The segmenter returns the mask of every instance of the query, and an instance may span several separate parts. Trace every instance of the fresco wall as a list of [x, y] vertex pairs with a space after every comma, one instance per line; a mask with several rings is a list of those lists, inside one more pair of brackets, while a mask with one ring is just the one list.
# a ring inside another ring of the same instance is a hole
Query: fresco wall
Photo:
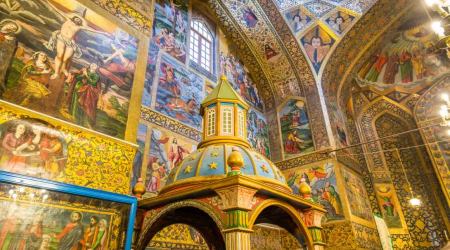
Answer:
[[287, 180], [288, 185], [292, 188], [294, 194], [299, 195], [299, 186], [303, 178], [308, 183], [312, 190], [312, 199], [324, 206], [327, 212], [326, 216], [323, 218], [323, 222], [327, 222], [344, 219], [344, 205], [341, 191], [338, 189], [338, 185], [335, 166], [333, 162], [317, 162], [319, 163], [310, 164], [296, 168], [292, 168], [282, 171]]
[[4, 8], [0, 15], [1, 26], [9, 38], [1, 42], [2, 49], [6, 52], [1, 54], [4, 63], [0, 69], [0, 90], [1, 98], [27, 108], [37, 111], [119, 138], [123, 139], [128, 118], [128, 108], [137, 66], [137, 55], [138, 39], [103, 16], [75, 1], [47, 0], [49, 1], [30, 1], [20, 6], [20, 11]]
[[345, 168], [341, 168], [342, 175], [346, 192], [346, 196], [350, 209], [352, 219], [363, 224], [365, 224], [373, 222], [373, 217], [369, 201], [367, 198], [368, 196], [362, 178], [356, 174]]
[[118, 140], [113, 140], [100, 134], [88, 131], [61, 121], [57, 121], [49, 117], [36, 114], [31, 111], [26, 111], [0, 100], [0, 170], [41, 178], [125, 194], [130, 193], [131, 168], [136, 149], [134, 145]]
[[300, 99], [290, 99], [278, 108], [278, 116], [281, 138], [282, 142], [283, 156], [284, 159], [292, 158], [301, 154], [312, 152], [314, 149], [313, 139], [305, 102]]

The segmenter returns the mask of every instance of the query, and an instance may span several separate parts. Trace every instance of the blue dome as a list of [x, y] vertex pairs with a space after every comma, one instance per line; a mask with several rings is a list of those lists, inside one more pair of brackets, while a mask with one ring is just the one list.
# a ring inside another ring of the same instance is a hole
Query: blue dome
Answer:
[[241, 154], [244, 160], [244, 164], [240, 171], [242, 175], [251, 177], [265, 183], [274, 185], [281, 186], [283, 190], [289, 190], [284, 176], [278, 168], [268, 159], [257, 152], [246, 147], [234, 144], [214, 144], [199, 149], [188, 156], [177, 166], [170, 173], [165, 186], [162, 191], [171, 190], [181, 185], [185, 186], [218, 180], [225, 178], [230, 170], [226, 163], [228, 157], [231, 153], [233, 148], [237, 149]]

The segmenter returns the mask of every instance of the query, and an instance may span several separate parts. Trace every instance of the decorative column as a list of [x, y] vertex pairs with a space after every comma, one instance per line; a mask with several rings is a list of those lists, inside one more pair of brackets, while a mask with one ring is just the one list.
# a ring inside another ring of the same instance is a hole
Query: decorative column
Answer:
[[[223, 205], [223, 209], [227, 214], [227, 228], [223, 232], [225, 235], [226, 250], [250, 250], [251, 246], [250, 241], [250, 235], [253, 231], [248, 228], [248, 211], [251, 211], [252, 206], [251, 202], [257, 190], [237, 185], [232, 185], [227, 187], [221, 188], [215, 190], [222, 200]], [[244, 162], [242, 156], [237, 149], [233, 149], [232, 152], [227, 159], [227, 163], [232, 170], [227, 174], [230, 176], [239, 175], [241, 174], [240, 169], [243, 165]]]
[[250, 242], [250, 235], [253, 231], [248, 228], [248, 213], [251, 209], [251, 202], [257, 190], [237, 185], [227, 187], [215, 190], [217, 194], [221, 197], [223, 204], [223, 209], [227, 214], [227, 228], [223, 232], [226, 238], [226, 250], [249, 250], [251, 245]]
[[321, 222], [322, 218], [325, 214], [325, 212], [312, 208], [307, 210], [303, 211], [303, 216], [302, 216], [305, 224], [308, 228], [310, 232], [312, 238], [314, 250], [323, 250], [326, 244], [325, 243], [323, 239]]

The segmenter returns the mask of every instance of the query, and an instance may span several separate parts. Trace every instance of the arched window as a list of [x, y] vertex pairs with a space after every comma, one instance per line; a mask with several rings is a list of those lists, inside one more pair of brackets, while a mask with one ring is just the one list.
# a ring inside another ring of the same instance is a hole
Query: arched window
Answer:
[[194, 62], [206, 71], [211, 73], [213, 70], [212, 62], [213, 64], [213, 37], [212, 33], [205, 23], [199, 20], [194, 20], [191, 22], [190, 37], [190, 60]]
[[233, 127], [234, 122], [233, 119], [233, 112], [234, 110], [232, 106], [228, 106], [230, 107], [223, 107], [222, 110], [222, 135], [232, 135], [234, 134]]
[[216, 132], [216, 122], [215, 115], [216, 117], [215, 109], [213, 108], [208, 110], [207, 121], [207, 136], [210, 136], [215, 134]]
[[239, 110], [238, 113], [238, 135], [243, 138], [244, 138], [244, 126], [245, 128], [244, 114], [243, 110]]

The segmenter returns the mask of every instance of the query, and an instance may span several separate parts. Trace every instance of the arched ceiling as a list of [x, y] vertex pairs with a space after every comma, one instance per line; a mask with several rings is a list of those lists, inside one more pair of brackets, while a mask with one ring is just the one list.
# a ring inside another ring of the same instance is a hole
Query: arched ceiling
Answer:
[[263, 74], [253, 75], [257, 78], [264, 78], [258, 83], [265, 83], [269, 86], [259, 86], [264, 99], [270, 99], [270, 94], [273, 98], [273, 103], [266, 103], [266, 111], [273, 111], [276, 107], [290, 96], [297, 96], [306, 98], [311, 121], [315, 124], [313, 131], [317, 150], [329, 146], [329, 142], [320, 101], [318, 87], [317, 89], [314, 73], [309, 66], [308, 62], [301, 49], [298, 42], [275, 4], [272, 0], [223, 0], [219, 1], [208, 0], [225, 31], [240, 48], [248, 47], [248, 51], [241, 51], [241, 58], [249, 68], [259, 68]]
[[344, 106], [350, 95], [352, 87], [353, 78], [360, 65], [358, 63], [364, 61], [363, 57], [371, 54], [366, 52], [380, 41], [379, 38], [395, 24], [398, 19], [414, 5], [421, 5], [420, 0], [400, 0], [396, 1], [388, 0], [380, 0], [375, 4], [347, 34], [342, 40], [335, 50], [325, 67], [322, 77], [322, 89], [329, 105], [337, 105]]

